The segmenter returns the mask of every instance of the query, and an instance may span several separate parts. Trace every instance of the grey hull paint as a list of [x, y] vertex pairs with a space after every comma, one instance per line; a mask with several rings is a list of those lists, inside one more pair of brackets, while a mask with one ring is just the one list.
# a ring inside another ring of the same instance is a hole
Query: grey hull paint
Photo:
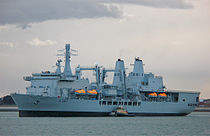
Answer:
[[[11, 95], [18, 107], [20, 117], [35, 116], [33, 117], [46, 116], [81, 116], [109, 116], [107, 115], [118, 107], [118, 105], [101, 105], [99, 104], [99, 100], [92, 100], [70, 99], [66, 99], [54, 97], [38, 96], [33, 95], [15, 94], [11, 94]], [[195, 103], [193, 99], [193, 101], [189, 99], [189, 101], [182, 102], [184, 101], [173, 103], [175, 102], [155, 102], [141, 101], [141, 104], [138, 106], [124, 106], [129, 113], [134, 114], [137, 116], [183, 116], [188, 114], [194, 111], [195, 107], [193, 106], [188, 106], [190, 102], [191, 103]], [[192, 95], [193, 94], [188, 94], [191, 99]], [[194, 97], [198, 96], [197, 95], [196, 93]]]

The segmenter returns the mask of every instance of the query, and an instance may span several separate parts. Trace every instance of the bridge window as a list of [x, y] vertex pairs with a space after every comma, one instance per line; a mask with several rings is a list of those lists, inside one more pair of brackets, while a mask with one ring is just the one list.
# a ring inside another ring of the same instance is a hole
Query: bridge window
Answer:
[[137, 102], [133, 102], [133, 106], [136, 106], [137, 104]]
[[110, 101], [108, 101], [108, 105], [112, 105], [112, 102]]
[[124, 105], [127, 105], [127, 102], [124, 102]]
[[183, 102], [185, 102], [185, 99], [183, 99]]
[[175, 97], [175, 102], [178, 102], [178, 97]]
[[199, 102], [199, 97], [196, 97], [196, 102]]
[[128, 102], [128, 105], [132, 105], [132, 102]]
[[141, 102], [138, 102], [138, 106], [142, 105], [141, 104]]
[[115, 101], [114, 100], [113, 105], [117, 105], [117, 102]]
[[106, 101], [103, 101], [102, 104], [105, 105], [106, 105]]

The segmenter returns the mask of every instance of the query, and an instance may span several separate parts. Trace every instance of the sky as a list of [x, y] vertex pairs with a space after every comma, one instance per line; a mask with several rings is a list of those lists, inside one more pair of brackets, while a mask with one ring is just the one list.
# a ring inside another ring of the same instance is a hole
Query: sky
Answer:
[[[57, 50], [64, 49], [65, 43], [70, 43], [74, 49], [78, 49], [78, 56], [73, 57], [71, 62], [72, 70], [79, 64], [82, 66], [92, 66], [96, 64], [109, 68], [114, 68], [115, 62], [118, 58], [122, 58], [125, 62], [126, 68], [128, 68], [128, 72], [132, 70], [132, 65], [135, 57], [139, 57], [143, 60], [145, 72], [151, 72], [159, 76], [163, 76], [165, 86], [171, 90], [182, 90], [197, 91], [201, 92], [201, 98], [210, 98], [210, 6], [210, 0], [58, 0], [35, 0], [21, 0], [17, 1], [13, 0], [0, 0], [0, 97], [14, 92], [25, 93], [25, 87], [29, 86], [29, 83], [23, 80], [23, 76], [31, 75], [33, 73], [49, 70], [54, 71], [55, 67]], [[90, 76], [90, 73], [84, 73], [83, 76]], [[111, 83], [111, 77], [107, 78]]]

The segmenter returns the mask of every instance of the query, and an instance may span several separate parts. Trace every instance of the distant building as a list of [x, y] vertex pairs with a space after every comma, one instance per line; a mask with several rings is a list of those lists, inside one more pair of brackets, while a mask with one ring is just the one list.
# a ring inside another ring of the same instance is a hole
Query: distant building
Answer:
[[205, 100], [200, 100], [199, 105], [199, 107], [210, 107], [210, 99], [203, 99]]

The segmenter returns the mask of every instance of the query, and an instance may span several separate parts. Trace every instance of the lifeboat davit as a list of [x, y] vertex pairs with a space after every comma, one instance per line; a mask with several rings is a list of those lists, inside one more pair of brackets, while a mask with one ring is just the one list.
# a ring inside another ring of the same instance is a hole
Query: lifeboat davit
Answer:
[[148, 96], [153, 97], [157, 97], [157, 93], [153, 92], [148, 94], [150, 95]]
[[167, 97], [166, 93], [159, 93], [158, 96], [163, 97]]
[[87, 93], [91, 95], [97, 95], [97, 91], [95, 90], [88, 90]]

